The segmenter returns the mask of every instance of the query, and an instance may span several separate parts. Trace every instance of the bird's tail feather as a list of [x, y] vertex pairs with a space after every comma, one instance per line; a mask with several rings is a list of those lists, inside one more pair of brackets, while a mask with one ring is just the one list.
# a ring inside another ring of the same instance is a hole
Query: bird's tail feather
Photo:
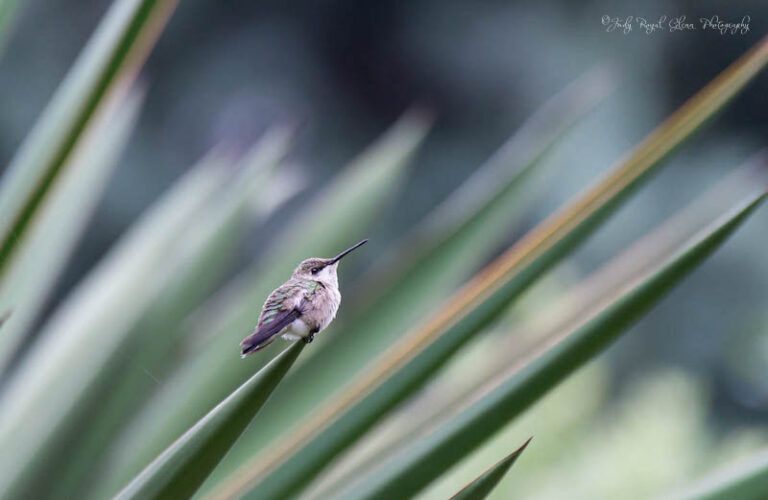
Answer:
[[248, 337], [241, 342], [241, 357], [245, 357], [250, 354], [257, 352], [265, 348], [273, 342], [277, 338], [276, 334], [266, 338], [258, 338], [257, 333]]

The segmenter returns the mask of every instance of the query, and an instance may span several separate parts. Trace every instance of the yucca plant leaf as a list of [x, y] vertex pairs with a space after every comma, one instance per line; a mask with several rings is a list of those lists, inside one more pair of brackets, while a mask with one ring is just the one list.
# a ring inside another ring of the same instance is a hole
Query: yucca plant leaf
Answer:
[[728, 500], [732, 499], [747, 500], [757, 500], [765, 498], [768, 493], [768, 450], [761, 450], [753, 455], [734, 462], [712, 473], [696, 484], [688, 487], [682, 491], [661, 497], [670, 500]]
[[258, 484], [258, 498], [280, 498], [299, 492], [336, 457], [391, 410], [425, 383], [459, 348], [491, 322], [517, 297], [546, 270], [567, 255], [612, 213], [667, 156], [750, 81], [768, 61], [768, 39], [737, 61], [686, 103], [655, 130], [602, 180], [573, 202], [541, 224], [469, 282], [426, 323], [412, 331], [379, 358], [362, 376], [347, 387], [267, 452], [246, 463], [211, 493], [224, 496], [257, 495], [252, 489]]
[[99, 376], [110, 368], [115, 354], [119, 353], [134, 322], [155, 298], [179, 263], [171, 257], [181, 255], [180, 241], [214, 196], [219, 196], [227, 178], [217, 155], [212, 155], [199, 167], [189, 173], [151, 208], [142, 217], [56, 311], [43, 327], [35, 344], [14, 373], [0, 399], [0, 439], [4, 444], [0, 452], [4, 465], [0, 471], [0, 491], [34, 495], [25, 488], [51, 488], [51, 480], [60, 472], [54, 458], [78, 431], [77, 423], [88, 416], [90, 405], [98, 404], [101, 391], [108, 390], [109, 379]]
[[463, 488], [456, 494], [452, 496], [450, 500], [484, 500], [498, 484], [530, 443], [531, 439], [530, 437], [522, 446], [494, 465], [476, 479]]
[[[614, 293], [637, 276], [650, 269], [700, 230], [702, 226], [735, 202], [754, 192], [755, 186], [767, 183], [764, 171], [765, 156], [759, 154], [691, 203], [658, 226], [650, 233], [630, 245], [618, 256], [563, 294], [562, 304], [547, 313], [548, 321], [540, 323], [540, 329], [550, 330], [568, 322], [595, 303]], [[544, 331], [530, 336], [547, 335]]]
[[[433, 388], [429, 407], [421, 410], [416, 418], [409, 414], [398, 419], [396, 431], [387, 428], [377, 429], [376, 435], [370, 437], [378, 444], [361, 452], [347, 458], [318, 484], [313, 484], [312, 497], [332, 497], [348, 483], [370, 471], [420, 436], [430, 432], [440, 423], [472, 403], [474, 397], [522, 358], [531, 358], [531, 340], [559, 338], [574, 325], [584, 321], [598, 305], [610, 300], [629, 283], [636, 281], [667, 259], [685, 243], [718, 216], [747, 195], [755, 192], [755, 185], [765, 184], [765, 176], [755, 169], [758, 158], [717, 184], [713, 188], [624, 250], [619, 255], [561, 294], [543, 310], [535, 312], [528, 320], [516, 325], [508, 334], [493, 339], [496, 356], [486, 356], [481, 376], [459, 391], [444, 385], [453, 383], [449, 381], [437, 381], [438, 385]], [[499, 326], [499, 330], [506, 331], [509, 327]], [[435, 394], [447, 395], [436, 399]], [[406, 407], [400, 413], [409, 412]]]
[[[205, 349], [192, 354], [167, 387], [175, 388], [159, 395], [146, 410], [151, 415], [155, 408], [163, 408], [175, 415], [155, 424], [146, 424], [155, 434], [137, 436], [127, 435], [125, 461], [117, 470], [136, 472], [197, 418], [204, 414], [216, 401], [234, 389], [255, 368], [268, 361], [271, 348], [258, 357], [250, 357], [247, 363], [232, 363], [233, 356], [238, 356], [238, 343], [254, 326], [265, 297], [289, 276], [296, 264], [309, 255], [331, 255], [360, 238], [403, 178], [408, 161], [426, 136], [429, 123], [422, 113], [411, 113], [406, 115], [381, 138], [348, 166], [304, 208], [296, 220], [287, 222], [278, 235], [269, 235], [273, 242], [262, 261], [244, 273], [195, 317], [199, 319], [196, 329], [207, 334]], [[127, 478], [105, 478], [112, 485]], [[138, 443], [140, 449], [131, 448]]]
[[673, 256], [647, 275], [627, 287], [560, 339], [548, 339], [540, 353], [513, 371], [476, 400], [471, 406], [441, 426], [433, 433], [412, 443], [381, 466], [362, 477], [337, 498], [361, 499], [407, 497], [414, 494], [479, 446], [499, 429], [512, 420], [577, 369], [601, 352], [657, 303], [671, 289], [698, 266], [728, 238], [765, 198], [766, 194], [759, 194], [714, 223]]
[[[268, 248], [266, 256], [249, 269], [223, 293], [225, 307], [219, 308], [218, 300], [209, 310], [200, 314], [207, 319], [200, 329], [220, 331], [225, 335], [216, 348], [229, 353], [232, 340], [239, 342], [242, 333], [252, 328], [254, 308], [260, 308], [272, 285], [280, 284], [296, 265], [308, 255], [330, 255], [351, 241], [359, 238], [403, 179], [410, 159], [425, 138], [429, 125], [427, 117], [419, 112], [411, 112], [403, 117], [388, 131], [333, 179], [332, 183], [311, 199], [298, 217], [281, 228]], [[228, 356], [223, 356], [217, 362], [226, 365]]]
[[231, 170], [232, 178], [227, 180], [224, 193], [213, 197], [191, 227], [185, 229], [175, 245], [179, 250], [175, 260], [180, 263], [135, 324], [125, 333], [127, 345], [120, 348], [134, 353], [126, 363], [110, 363], [108, 371], [102, 372], [100, 376], [112, 380], [109, 392], [102, 396], [91, 412], [92, 423], [79, 440], [77, 448], [69, 451], [67, 463], [61, 466], [61, 473], [67, 478], [58, 482], [57, 489], [65, 497], [82, 496], [82, 487], [94, 482], [94, 472], [112, 447], [111, 437], [137, 413], [140, 406], [153, 394], [155, 385], [167, 375], [179, 357], [177, 353], [186, 349], [195, 341], [185, 334], [184, 319], [203, 299], [215, 291], [250, 225], [266, 216], [296, 190], [298, 182], [284, 183], [274, 173], [275, 168], [287, 152], [290, 141], [286, 130], [276, 129], [265, 134]]
[[[288, 183], [283, 181], [279, 173], [273, 171], [288, 151], [289, 137], [284, 130], [275, 130], [266, 133], [239, 162], [234, 170], [239, 170], [228, 183], [226, 196], [216, 197], [191, 230], [187, 231], [182, 245], [185, 250], [187, 264], [173, 275], [163, 291], [134, 328], [135, 335], [141, 337], [141, 342], [144, 347], [136, 364], [153, 371], [169, 365], [168, 361], [177, 343], [183, 339], [187, 343], [195, 343], [186, 332], [180, 331], [188, 326], [183, 323], [188, 315], [218, 288], [243, 235], [254, 222], [263, 220], [287, 199], [295, 194], [300, 185], [295, 179]], [[128, 393], [142, 393], [135, 388]]]
[[[342, 366], [332, 372], [333, 378], [326, 385], [338, 387], [339, 382], [351, 378], [356, 371], [387, 346], [408, 326], [447, 296], [447, 291], [456, 286], [487, 259], [508, 234], [520, 208], [526, 182], [558, 139], [604, 97], [610, 85], [608, 76], [602, 67], [578, 80], [548, 101], [528, 119], [516, 133], [445, 200], [408, 234], [393, 252], [364, 277], [365, 283], [361, 296], [365, 297], [366, 304], [359, 308], [347, 326], [329, 336], [321, 352], [313, 354], [313, 360], [325, 365]], [[327, 371], [325, 366], [312, 369], [308, 362], [296, 371], [312, 378], [315, 382], [312, 392], [318, 391], [318, 376]], [[355, 335], [363, 323], [369, 334]], [[303, 394], [296, 399], [306, 400]]]
[[166, 290], [142, 319], [142, 324], [137, 327], [154, 344], [150, 350], [155, 354], [163, 354], [167, 350], [160, 346], [179, 339], [172, 335], [159, 336], [155, 334], [181, 328], [181, 322], [220, 285], [223, 274], [243, 234], [255, 221], [262, 221], [300, 189], [301, 181], [294, 179], [287, 181], [275, 170], [288, 152], [290, 137], [286, 130], [276, 129], [265, 134], [235, 166], [238, 171], [228, 183], [226, 195], [212, 200], [209, 207], [192, 230], [187, 231], [183, 246], [186, 250], [188, 264], [174, 275]]
[[3, 272], [8, 259], [46, 194], [53, 184], [99, 109], [118, 84], [128, 85], [135, 75], [176, 4], [176, 0], [116, 0], [36, 124], [13, 159], [0, 187], [0, 244], [0, 277]]
[[36, 319], [69, 258], [104, 189], [110, 175], [133, 127], [141, 99], [137, 94], [125, 99], [114, 99], [94, 122], [68, 160], [69, 164], [41, 204], [30, 228], [19, 240], [18, 250], [7, 264], [6, 274], [0, 285], [0, 310], [12, 310], [13, 314], [0, 338], [0, 373], [4, 372]]
[[[586, 74], [548, 101], [483, 165], [405, 237], [393, 252], [363, 277], [364, 284], [352, 293], [345, 307], [356, 312], [353, 317], [339, 318], [330, 334], [320, 337], [310, 356], [288, 376], [292, 380], [312, 380], [313, 384], [290, 383], [278, 389], [265, 410], [265, 428], [248, 431], [214, 475], [226, 474], [229, 465], [264, 445], [263, 439], [273, 440], [359, 372], [374, 358], [395, 341], [402, 332], [448, 296], [450, 292], [487, 259], [508, 235], [520, 208], [530, 176], [559, 137], [598, 103], [610, 88], [610, 76], [603, 67]], [[366, 297], [364, 305], [355, 296]]]
[[116, 496], [119, 500], [142, 499], [190, 498], [253, 419], [274, 389], [286, 374], [304, 347], [304, 342], [297, 342], [279, 355], [225, 399], [170, 446]]

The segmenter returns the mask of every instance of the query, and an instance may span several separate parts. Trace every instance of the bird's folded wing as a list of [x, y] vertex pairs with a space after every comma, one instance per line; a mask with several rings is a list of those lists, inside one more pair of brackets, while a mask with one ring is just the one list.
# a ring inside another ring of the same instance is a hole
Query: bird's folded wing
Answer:
[[241, 343], [243, 350], [243, 354], [256, 350], [262, 345], [269, 340], [294, 321], [299, 318], [301, 314], [299, 310], [294, 308], [290, 310], [280, 311], [268, 322], [263, 322], [255, 329], [253, 333], [244, 339]]
[[242, 355], [257, 351], [267, 346], [275, 336], [301, 316], [306, 301], [307, 289], [302, 283], [296, 282], [289, 282], [271, 293], [265, 303], [257, 326], [253, 332], [241, 342]]

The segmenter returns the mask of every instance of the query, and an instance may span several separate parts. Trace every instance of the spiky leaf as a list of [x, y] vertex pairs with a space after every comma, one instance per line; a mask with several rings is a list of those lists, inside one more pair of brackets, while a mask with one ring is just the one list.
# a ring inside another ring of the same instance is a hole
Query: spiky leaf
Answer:
[[264, 219], [289, 196], [293, 194], [297, 183], [285, 184], [275, 172], [275, 168], [287, 151], [289, 140], [285, 130], [273, 130], [264, 135], [232, 169], [234, 175], [226, 183], [226, 191], [212, 197], [193, 225], [184, 230], [176, 244], [179, 252], [175, 260], [179, 263], [172, 274], [134, 324], [123, 333], [127, 343], [123, 348], [133, 353], [128, 363], [110, 363], [98, 377], [111, 380], [110, 389], [91, 410], [89, 431], [79, 438], [77, 448], [69, 451], [66, 463], [60, 466], [61, 474], [66, 477], [56, 487], [62, 495], [72, 497], [82, 495], [82, 490], [97, 482], [94, 463], [103, 463], [112, 448], [113, 437], [139, 410], [141, 406], [153, 393], [158, 381], [166, 377], [181, 346], [187, 348], [199, 340], [191, 337], [185, 329], [185, 320], [192, 310], [218, 286], [249, 226]]
[[18, 251], [7, 264], [6, 274], [0, 283], [0, 310], [12, 310], [14, 314], [0, 338], [0, 372], [4, 371], [21, 345], [63, 270], [99, 199], [121, 151], [134, 125], [141, 99], [136, 94], [127, 100], [116, 98], [95, 121], [70, 158], [69, 164], [41, 204], [32, 227], [20, 238]]
[[336, 457], [398, 404], [420, 387], [460, 348], [476, 333], [492, 321], [541, 274], [568, 254], [612, 213], [668, 155], [749, 82], [768, 61], [768, 39], [759, 44], [693, 97], [656, 129], [598, 184], [532, 231], [457, 293], [441, 310], [421, 327], [412, 331], [371, 365], [364, 375], [342, 391], [323, 408], [314, 412], [308, 420], [267, 453], [241, 467], [215, 490], [214, 494], [243, 495], [257, 485], [259, 498], [279, 498], [299, 492]]
[[768, 494], [768, 450], [762, 450], [753, 455], [728, 465], [706, 477], [698, 483], [672, 495], [663, 497], [672, 500], [728, 500], [732, 499], [747, 500], [756, 500], [765, 498]]
[[545, 340], [544, 347], [531, 361], [516, 369], [465, 410], [441, 426], [433, 433], [411, 444], [379, 468], [360, 478], [338, 498], [355, 499], [379, 499], [412, 496], [477, 447], [577, 369], [601, 352], [657, 303], [670, 290], [700, 264], [728, 238], [766, 197], [761, 193], [715, 222], [668, 260], [631, 285], [561, 338]]
[[108, 97], [119, 84], [128, 85], [135, 75], [175, 6], [177, 0], [116, 0], [23, 144], [11, 163], [0, 187], [0, 242], [0, 277], [3, 272], [7, 261], [31, 220], [88, 127]]
[[77, 426], [87, 416], [90, 405], [96, 404], [109, 379], [99, 375], [110, 368], [126, 339], [131, 326], [162, 289], [178, 261], [169, 262], [168, 256], [181, 251], [178, 245], [185, 230], [192, 225], [213, 195], [221, 189], [225, 180], [217, 158], [192, 171], [145, 214], [45, 324], [36, 343], [14, 373], [0, 399], [0, 440], [4, 443], [0, 455], [11, 463], [0, 471], [0, 489], [21, 494], [51, 486], [50, 479], [60, 473], [61, 468], [52, 458], [67, 448], [70, 436], [79, 432]]
[[[127, 448], [139, 443], [146, 445], [125, 455], [123, 470], [139, 470], [158, 452], [158, 448], [174, 438], [215, 403], [216, 399], [232, 391], [248, 374], [242, 365], [230, 363], [232, 350], [255, 325], [264, 300], [270, 292], [288, 278], [296, 264], [308, 256], [332, 255], [362, 237], [367, 227], [399, 184], [409, 160], [428, 132], [428, 123], [422, 114], [407, 114], [381, 138], [356, 159], [307, 205], [297, 219], [285, 225], [279, 234], [271, 238], [273, 243], [263, 261], [247, 271], [196, 317], [201, 318], [197, 328], [210, 338], [205, 350], [195, 353], [177, 374], [170, 386], [187, 388], [159, 395], [147, 411], [153, 413], [152, 407], [169, 408], [177, 414], [151, 426], [157, 433], [151, 436], [125, 436]], [[265, 362], [272, 351], [265, 351], [256, 361]], [[106, 478], [105, 482], [114, 485], [120, 478]]]
[[[533, 174], [545, 161], [546, 153], [570, 126], [579, 120], [603, 98], [610, 87], [609, 75], [601, 68], [585, 75], [547, 102], [483, 165], [419, 224], [388, 257], [384, 257], [363, 277], [364, 284], [348, 298], [345, 290], [345, 309], [354, 311], [353, 317], [339, 317], [329, 334], [320, 337], [312, 355], [288, 377], [294, 380], [313, 380], [312, 386], [299, 383], [287, 384], [277, 390], [265, 413], [270, 415], [263, 430], [249, 430], [215, 475], [227, 474], [229, 466], [266, 444], [264, 440], [273, 440], [310, 412], [347, 381], [351, 380], [384, 350], [396, 341], [399, 335], [443, 300], [503, 242], [510, 232], [519, 214]], [[366, 297], [364, 304], [356, 296]]]
[[299, 341], [285, 350], [207, 414], [160, 455], [115, 497], [120, 500], [139, 499], [190, 498], [250, 423], [297, 358], [305, 344]]
[[522, 446], [500, 461], [462, 489], [456, 495], [452, 496], [450, 500], [484, 500], [498, 484], [530, 443], [530, 437]]

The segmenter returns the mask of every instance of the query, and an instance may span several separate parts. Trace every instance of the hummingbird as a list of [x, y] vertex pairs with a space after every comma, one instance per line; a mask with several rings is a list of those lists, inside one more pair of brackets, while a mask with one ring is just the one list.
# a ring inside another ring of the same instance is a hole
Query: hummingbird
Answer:
[[365, 239], [331, 258], [310, 258], [302, 261], [294, 271], [290, 279], [271, 293], [264, 303], [255, 330], [240, 343], [242, 357], [263, 349], [270, 344], [280, 335], [286, 340], [291, 341], [302, 340], [306, 343], [311, 343], [317, 333], [323, 330], [332, 322], [339, 308], [341, 297], [338, 284], [337, 267], [341, 259], [368, 241]]

